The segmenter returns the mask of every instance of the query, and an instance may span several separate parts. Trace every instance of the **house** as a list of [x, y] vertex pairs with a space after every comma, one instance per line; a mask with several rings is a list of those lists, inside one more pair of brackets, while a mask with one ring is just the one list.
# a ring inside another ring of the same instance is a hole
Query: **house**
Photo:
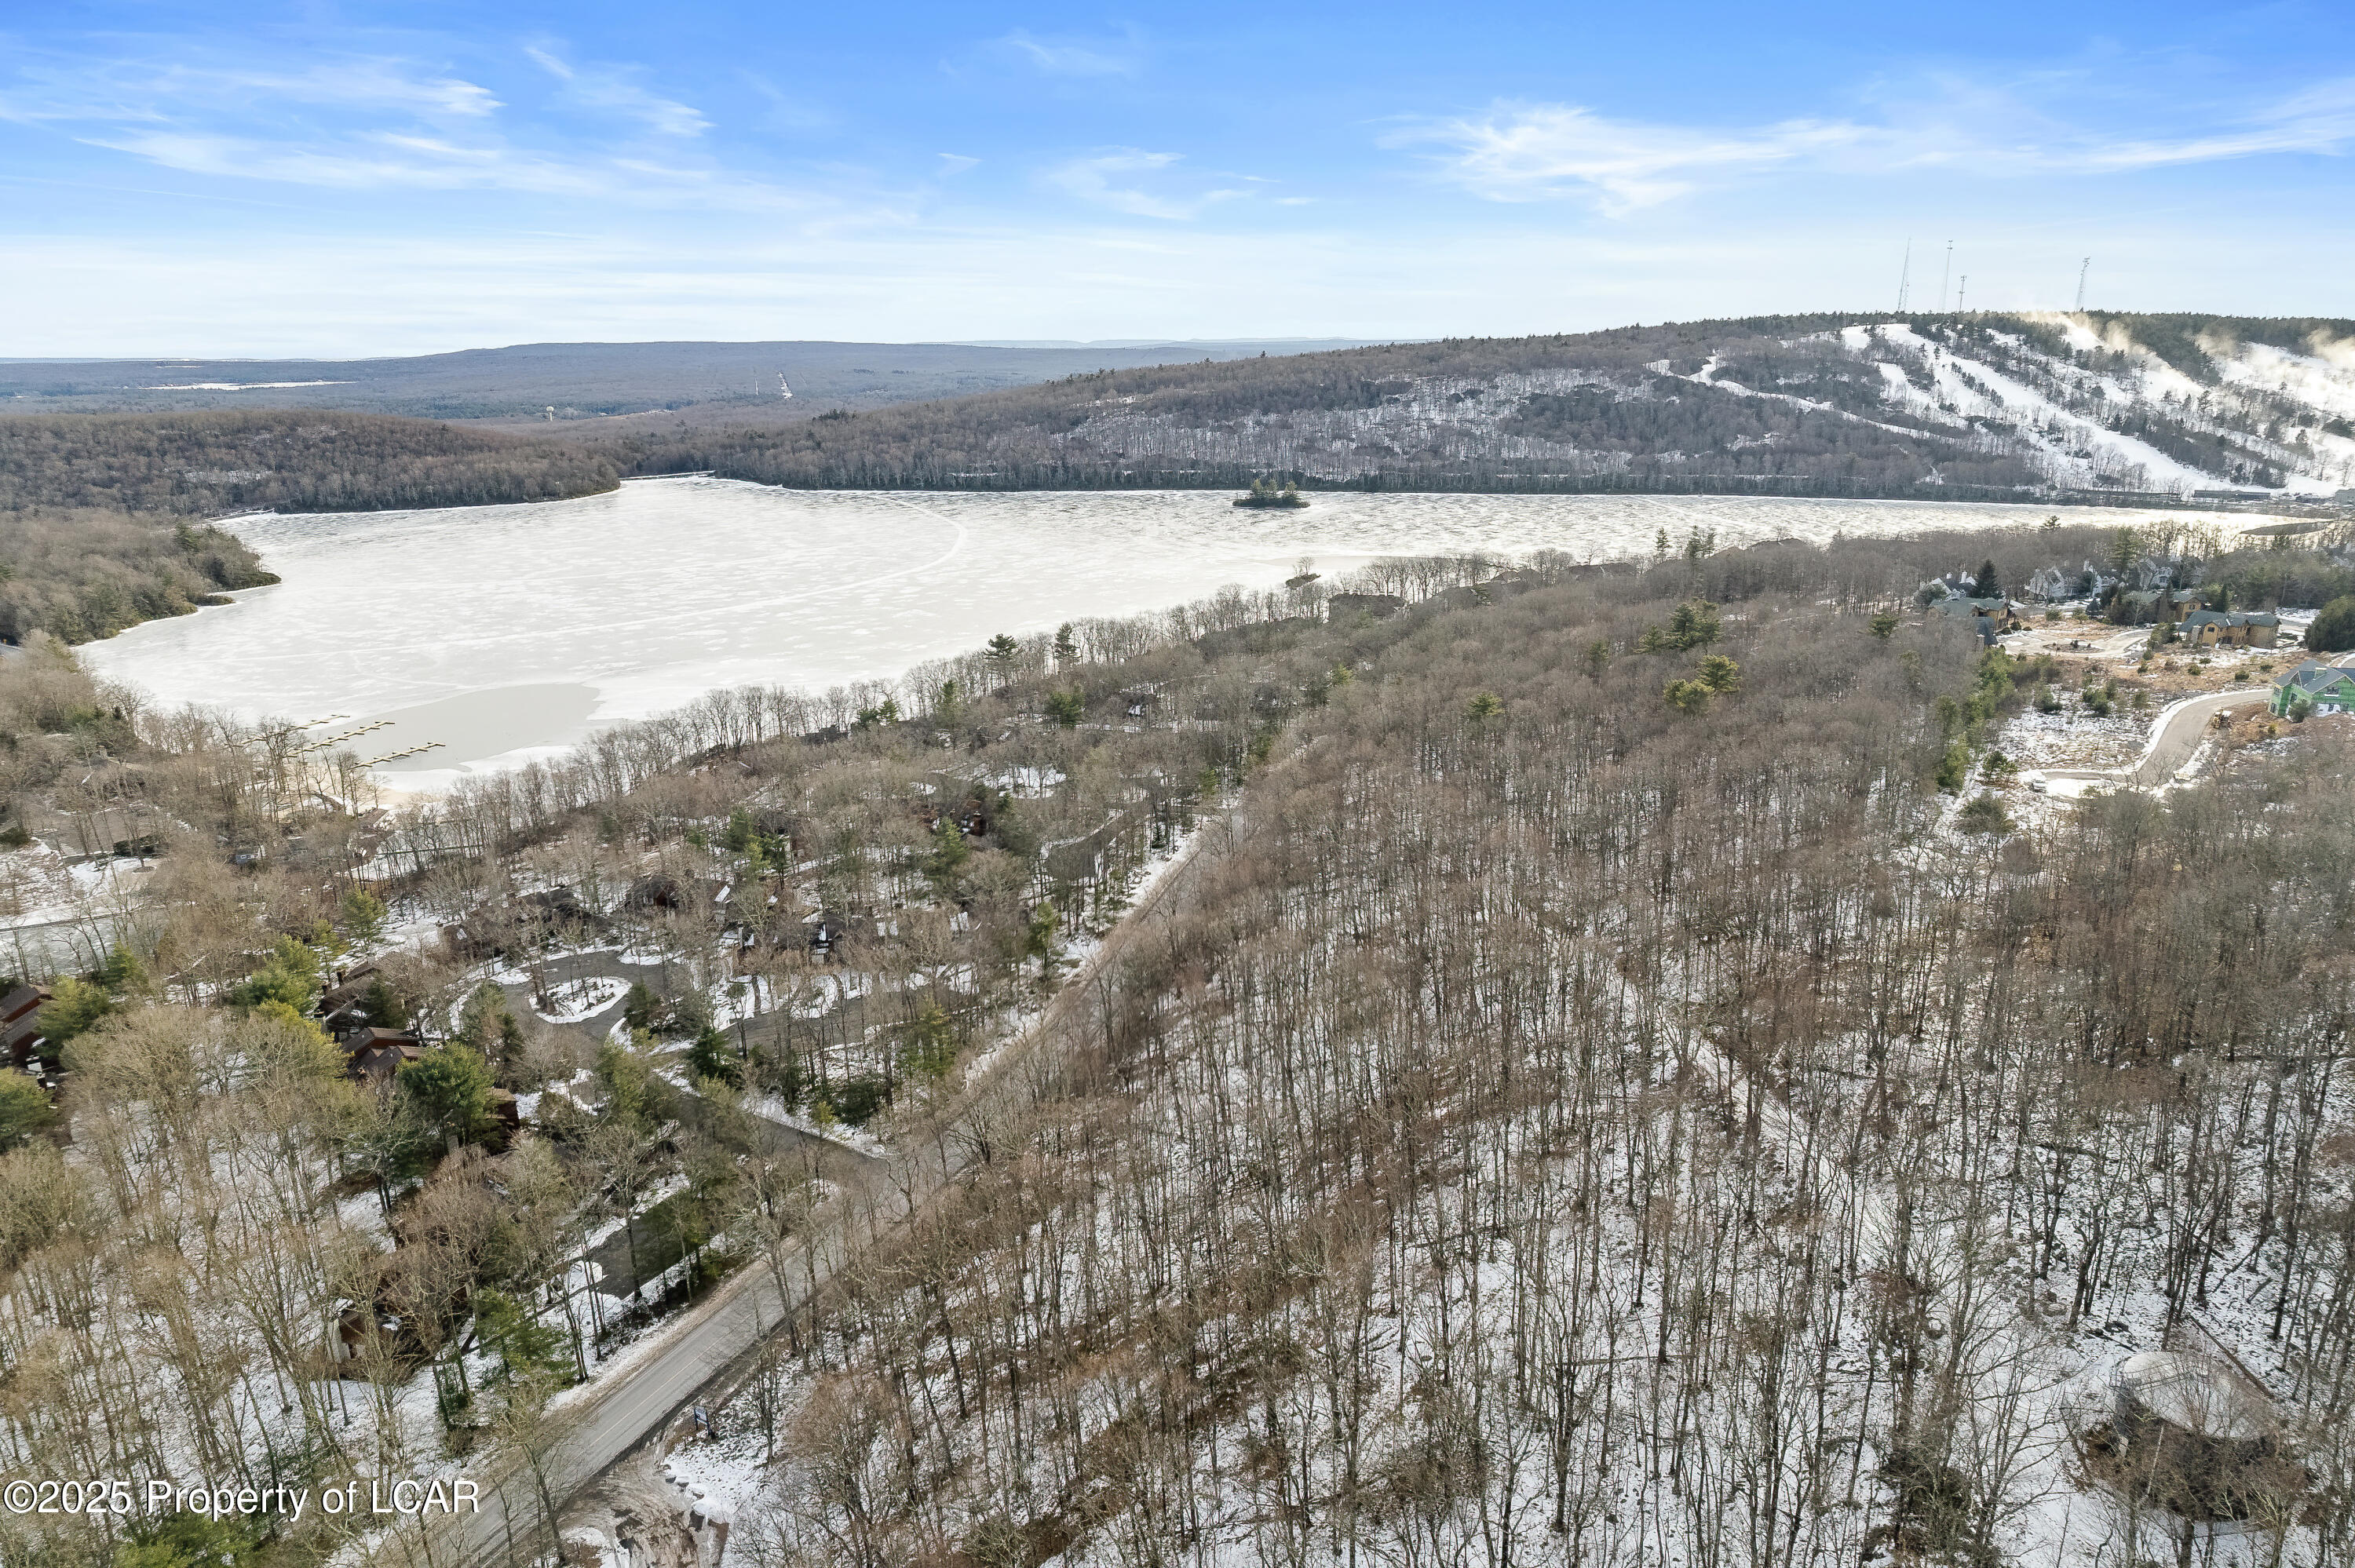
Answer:
[[336, 983], [325, 991], [318, 1007], [319, 1016], [334, 1032], [358, 1026], [365, 1014], [368, 994], [379, 975], [376, 965], [368, 964], [337, 973]]
[[1145, 684], [1122, 692], [1120, 699], [1126, 715], [1131, 718], [1143, 718], [1160, 705], [1159, 686], [1153, 684]]
[[2057, 566], [2048, 566], [2032, 572], [2026, 584], [2025, 590], [2029, 596], [2048, 602], [2071, 597], [2070, 590], [2079, 579], [2065, 573]]
[[665, 874], [650, 874], [639, 877], [633, 882], [624, 897], [624, 906], [634, 911], [655, 909], [676, 912], [687, 906], [686, 892], [678, 879]]
[[5, 1055], [9, 1065], [22, 1071], [27, 1068], [40, 1042], [38, 1011], [53, 998], [47, 988], [28, 984], [16, 987], [0, 998], [0, 1055]]
[[2176, 636], [2185, 643], [2194, 646], [2213, 646], [2227, 641], [2232, 618], [2223, 612], [2199, 609], [2185, 615], [2176, 628]]
[[1934, 602], [1930, 607], [1932, 612], [1964, 621], [1980, 639], [1984, 644], [1992, 645], [2001, 632], [2016, 629], [2019, 623], [2019, 606], [2003, 597], [1976, 598], [1959, 595]]
[[[1546, 586], [1546, 579], [1537, 572], [1524, 568], [1501, 572], [1485, 580], [1448, 588], [1432, 596], [1426, 602], [1437, 608], [1457, 609], [1491, 604]], [[1573, 567], [1567, 568], [1572, 577], [1602, 569]], [[1625, 563], [1612, 563], [1608, 565], [1634, 569]]]
[[360, 1033], [375, 1036], [390, 1036], [347, 1050], [346, 1075], [356, 1080], [364, 1080], [380, 1085], [389, 1083], [402, 1067], [422, 1058], [423, 1049], [412, 1037], [373, 1029]]
[[2271, 710], [2276, 715], [2286, 715], [2295, 705], [2303, 700], [2317, 713], [2329, 714], [2355, 710], [2355, 670], [2308, 659], [2294, 670], [2275, 679]]
[[416, 1036], [401, 1031], [372, 1026], [347, 1030], [339, 1042], [346, 1056], [346, 1076], [380, 1083], [389, 1082], [402, 1065], [422, 1057], [422, 1047]]
[[2200, 609], [2185, 616], [2176, 630], [2179, 639], [2194, 646], [2232, 646], [2270, 648], [2276, 644], [2279, 624], [2278, 617], [2269, 612], [2224, 612]]
[[1502, 599], [1546, 586], [1545, 578], [1536, 572], [1526, 568], [1520, 568], [1502, 572], [1478, 586], [1492, 599]]
[[525, 894], [516, 901], [518, 922], [534, 925], [551, 934], [602, 934], [610, 929], [611, 923], [583, 903], [570, 886], [559, 885], [550, 889]]
[[930, 800], [915, 802], [911, 810], [928, 832], [936, 832], [942, 820], [948, 820], [966, 837], [984, 837], [994, 829], [996, 798], [989, 785], [948, 769], [933, 769], [918, 788]]
[[[837, 911], [826, 910], [805, 919], [805, 947], [813, 958], [823, 959], [835, 956], [845, 942], [858, 933], [850, 917]], [[859, 926], [868, 934], [873, 930], [872, 922], [860, 922]]]
[[1370, 593], [1341, 593], [1331, 595], [1327, 601], [1328, 620], [1335, 625], [1354, 621], [1360, 613], [1376, 620], [1388, 619], [1404, 607], [1405, 600], [1399, 596]]

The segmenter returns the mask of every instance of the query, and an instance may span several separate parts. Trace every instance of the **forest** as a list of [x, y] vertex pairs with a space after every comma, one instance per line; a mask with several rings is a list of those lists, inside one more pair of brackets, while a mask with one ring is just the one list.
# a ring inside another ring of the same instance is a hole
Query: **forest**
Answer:
[[225, 592], [277, 582], [243, 543], [214, 524], [95, 508], [0, 511], [0, 641], [18, 645], [38, 631], [72, 644], [104, 638], [147, 620], [188, 613], [208, 603], [223, 603]]
[[0, 513], [96, 507], [136, 514], [213, 517], [237, 511], [337, 511], [518, 503], [588, 494], [613, 488], [618, 477], [608, 461], [568, 443], [464, 429], [433, 421], [318, 410], [268, 410], [161, 414], [0, 416]]
[[[2073, 1525], [2084, 1560], [2332, 1563], [2349, 1552], [2350, 1251], [2343, 944], [2355, 842], [2335, 823], [2350, 737], [2335, 728], [2169, 797], [2097, 796], [2042, 832], [1958, 808], [2007, 787], [1990, 737], [2028, 693], [2028, 668], [1900, 628], [1879, 634], [1852, 577], [1796, 548], [1656, 569], [1632, 603], [1557, 589], [1433, 618], [1303, 720], [1245, 799], [1189, 916], [1149, 948], [995, 1139], [989, 1164], [900, 1249], [877, 1255], [769, 1373], [805, 1401], [774, 1435], [753, 1560], [783, 1563], [825, 1548], [877, 1564], [955, 1551], [987, 1561], [1981, 1563], [2051, 1559]], [[2251, 1488], [2221, 1536], [2118, 1478], [2099, 1431], [2070, 1425], [2072, 1382], [2139, 1350], [2211, 1337], [2263, 1370], [2297, 1464]]]
[[[1562, 559], [1387, 561], [1350, 578], [996, 642], [901, 680], [818, 694], [745, 689], [427, 803], [372, 810], [348, 762], [102, 690], [48, 642], [0, 668], [12, 821], [109, 821], [155, 842], [136, 894], [83, 900], [76, 972], [56, 976], [57, 1100], [19, 1113], [0, 1184], [0, 1472], [161, 1467], [186, 1480], [266, 1485], [370, 1465], [538, 1463], [561, 1441], [563, 1393], [719, 1277], [841, 1266], [744, 1372], [720, 1417], [754, 1457], [730, 1563], [2341, 1563], [2355, 1550], [2355, 1147], [2349, 1143], [2347, 721], [2283, 726], [2171, 793], [2032, 799], [2002, 753], [2007, 726], [2103, 671], [2012, 657], [1913, 607], [1923, 579], [1981, 560], [2003, 580], [2128, 550], [2114, 530], [2060, 526], [1712, 551], [1704, 537], [1609, 576]], [[2220, 1491], [2189, 1461], [2158, 1467], [2101, 1399], [2128, 1355], [2207, 1345], [2261, 1387], [2264, 1453]], [[0, 1547], [50, 1562], [319, 1561], [339, 1540], [328, 1523], [169, 1537], [105, 1519], [1, 1523]], [[860, 1147], [922, 1205], [894, 1224], [762, 1130], [786, 1124]], [[1185, 881], [1068, 1006], [1039, 1013], [1078, 950], [1113, 927], [1142, 874], [1184, 850]], [[377, 1086], [340, 1073], [322, 1017], [338, 1004], [415, 1033], [421, 1059]], [[580, 962], [635, 953], [603, 1037], [560, 1022]], [[590, 1256], [663, 1288], [616, 1298], [581, 1284]], [[2330, 583], [2327, 556], [2282, 546], [2271, 581]], [[494, 1089], [532, 1107], [510, 1133], [490, 1125]], [[1030, 1016], [1054, 1022], [1018, 1056], [996, 1049]], [[309, 1325], [351, 1323], [342, 1365]]]

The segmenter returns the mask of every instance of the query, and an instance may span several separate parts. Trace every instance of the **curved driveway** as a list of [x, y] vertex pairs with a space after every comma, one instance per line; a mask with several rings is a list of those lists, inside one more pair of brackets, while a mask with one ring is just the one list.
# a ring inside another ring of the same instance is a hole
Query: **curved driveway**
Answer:
[[2211, 694], [2182, 700], [2162, 711], [2141, 757], [2133, 764], [2115, 769], [2038, 769], [2035, 774], [2044, 779], [2151, 788], [2171, 780], [2196, 755], [2202, 738], [2220, 712], [2238, 708], [2264, 707], [2269, 700], [2269, 687]]

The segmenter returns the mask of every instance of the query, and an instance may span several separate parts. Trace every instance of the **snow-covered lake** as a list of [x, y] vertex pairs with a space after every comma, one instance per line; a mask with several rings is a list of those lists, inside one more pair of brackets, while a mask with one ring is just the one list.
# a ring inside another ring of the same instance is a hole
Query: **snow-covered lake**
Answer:
[[438, 749], [385, 766], [389, 780], [413, 789], [575, 741], [602, 724], [655, 715], [715, 686], [762, 682], [811, 687], [898, 674], [915, 662], [1082, 616], [1127, 614], [1201, 598], [1225, 585], [1275, 586], [1306, 556], [1328, 577], [1384, 555], [1559, 548], [1593, 559], [1648, 553], [1657, 529], [1715, 528], [1720, 543], [2036, 521], [2043, 507], [1765, 499], [1320, 493], [1301, 512], [1241, 511], [1224, 492], [947, 493], [814, 493], [706, 479], [633, 481], [613, 493], [561, 503], [407, 512], [251, 516], [229, 524], [284, 581], [192, 616], [149, 623], [82, 651], [92, 669], [166, 702], [218, 705], [251, 716], [392, 722], [351, 744], [367, 759], [435, 739]]

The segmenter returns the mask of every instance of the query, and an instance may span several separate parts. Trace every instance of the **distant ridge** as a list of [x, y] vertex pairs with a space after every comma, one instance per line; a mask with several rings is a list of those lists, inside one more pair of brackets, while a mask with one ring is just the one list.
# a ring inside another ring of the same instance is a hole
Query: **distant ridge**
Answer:
[[[1179, 343], [1156, 341], [1034, 345], [932, 343], [878, 344], [822, 341], [524, 344], [424, 355], [340, 360], [275, 358], [0, 360], [0, 413], [173, 412], [210, 408], [312, 407], [460, 420], [565, 422], [698, 408], [703, 418], [776, 412], [778, 418], [807, 417], [828, 408], [868, 408], [1039, 383], [1079, 373], [1188, 360], [1239, 358], [1350, 346], [1341, 340], [1249, 340]], [[793, 408], [777, 395], [781, 376], [794, 389]]]
[[1789, 493], [1994, 500], [2103, 494], [2137, 502], [2327, 499], [2355, 489], [2355, 321], [2092, 312], [2063, 314], [1833, 313], [1639, 326], [1577, 334], [1396, 344], [1277, 356], [1192, 355], [1156, 366], [1093, 370], [1046, 384], [806, 422], [658, 437], [639, 449], [643, 463], [814, 488], [1034, 489], [1244, 486], [1258, 476], [1370, 489]]
[[1093, 340], [1047, 339], [1032, 340], [952, 340], [954, 346], [1037, 349], [1165, 349], [1188, 351], [1278, 352], [1290, 353], [1323, 352], [1369, 346], [1400, 340], [1300, 337], [1264, 339], [1177, 339], [1135, 338]]

